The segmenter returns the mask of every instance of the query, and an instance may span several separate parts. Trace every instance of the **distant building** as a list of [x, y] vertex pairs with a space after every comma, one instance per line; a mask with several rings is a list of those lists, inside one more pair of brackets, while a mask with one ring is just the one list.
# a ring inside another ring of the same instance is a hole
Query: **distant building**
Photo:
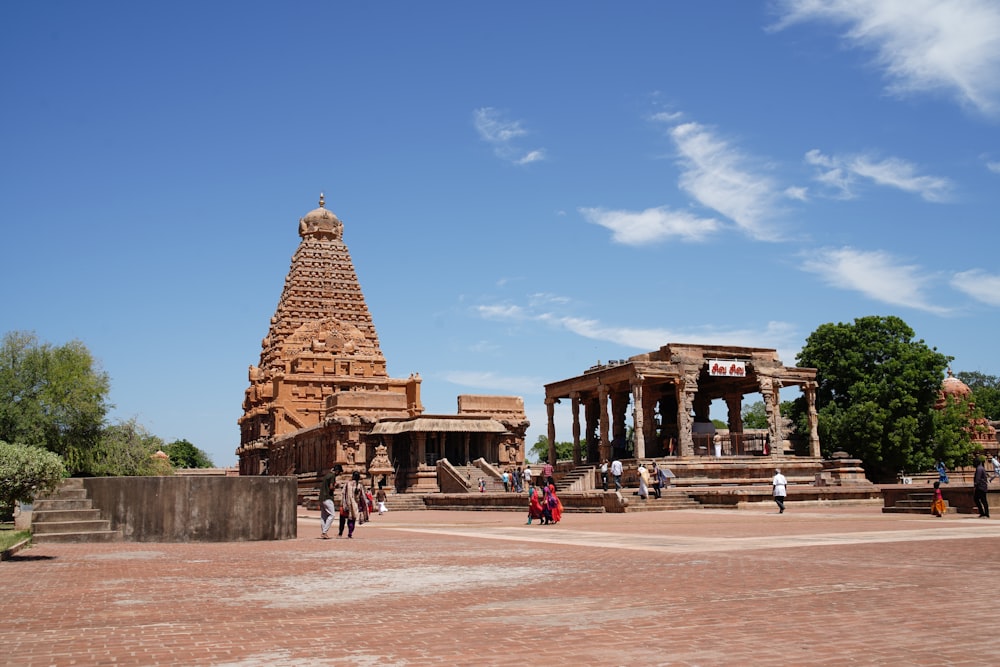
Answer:
[[[447, 458], [457, 465], [479, 458], [498, 465], [520, 465], [524, 462], [526, 421], [522, 398], [513, 396], [458, 396], [458, 415], [425, 415], [420, 396], [421, 378], [415, 373], [404, 379], [391, 377], [343, 235], [343, 222], [327, 208], [321, 195], [319, 206], [299, 220], [300, 244], [292, 258], [284, 288], [264, 340], [258, 365], [250, 365], [240, 425], [239, 467], [241, 475], [298, 475], [309, 479], [333, 470], [346, 474], [356, 471], [400, 490], [436, 491], [436, 461]], [[408, 284], [418, 276], [402, 274], [401, 282]]]

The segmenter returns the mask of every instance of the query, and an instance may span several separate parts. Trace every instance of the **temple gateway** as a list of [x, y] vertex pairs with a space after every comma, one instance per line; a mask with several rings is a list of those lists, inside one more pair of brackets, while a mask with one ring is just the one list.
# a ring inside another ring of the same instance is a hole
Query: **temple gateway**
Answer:
[[370, 484], [378, 483], [400, 491], [438, 492], [438, 462], [446, 459], [459, 464], [481, 459], [495, 466], [519, 466], [524, 462], [527, 421], [521, 396], [459, 395], [457, 415], [426, 415], [420, 397], [421, 377], [417, 374], [395, 379], [388, 375], [386, 362], [343, 235], [343, 222], [327, 208], [322, 195], [318, 206], [299, 220], [300, 245], [294, 254], [279, 302], [262, 343], [259, 364], [250, 366], [240, 426], [239, 467], [241, 475], [297, 475], [306, 486], [332, 470], [346, 476], [358, 470]]

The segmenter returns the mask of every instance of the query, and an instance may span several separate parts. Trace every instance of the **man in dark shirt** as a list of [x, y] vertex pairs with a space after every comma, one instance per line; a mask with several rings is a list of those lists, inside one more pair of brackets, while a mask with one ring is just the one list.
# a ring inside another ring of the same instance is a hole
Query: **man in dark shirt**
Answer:
[[977, 464], [974, 475], [974, 500], [979, 511], [980, 518], [989, 518], [989, 508], [987, 496], [989, 478], [984, 465], [984, 459], [980, 456], [977, 460]]

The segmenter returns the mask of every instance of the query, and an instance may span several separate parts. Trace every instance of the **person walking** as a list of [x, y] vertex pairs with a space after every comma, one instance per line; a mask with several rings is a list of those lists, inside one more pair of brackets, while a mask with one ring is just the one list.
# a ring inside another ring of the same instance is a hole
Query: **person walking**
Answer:
[[537, 519], [541, 522], [543, 518], [543, 508], [539, 498], [540, 493], [538, 489], [534, 487], [529, 487], [529, 505], [527, 525], [531, 525], [534, 518]]
[[523, 472], [523, 476], [524, 484], [525, 488], [531, 488], [532, 478], [532, 472], [529, 465], [526, 464]]
[[663, 484], [664, 474], [659, 468], [657, 463], [654, 459], [651, 464], [652, 468], [650, 474], [652, 482], [652, 487], [654, 496], [657, 500], [661, 498], [661, 491]]
[[933, 516], [942, 517], [946, 511], [946, 507], [943, 498], [939, 481], [934, 481], [934, 498], [931, 505], [931, 512]]
[[775, 474], [772, 479], [773, 495], [775, 501], [779, 508], [779, 514], [783, 513], [786, 509], [784, 504], [787, 492], [787, 481], [780, 469], [775, 469]]
[[510, 476], [507, 470], [504, 470], [502, 473], [501, 478], [504, 489], [505, 492], [509, 492], [510, 488]]
[[383, 488], [380, 486], [377, 491], [375, 497], [378, 509], [378, 513], [380, 516], [384, 514], [388, 510], [386, 506], [387, 496]]
[[321, 481], [319, 498], [321, 515], [321, 539], [329, 539], [329, 531], [333, 524], [334, 517], [336, 513], [334, 500], [335, 496], [335, 475], [332, 470]]
[[979, 511], [979, 518], [989, 518], [989, 506], [987, 497], [989, 478], [985, 469], [983, 457], [978, 457], [974, 475], [974, 488], [973, 499]]
[[645, 501], [648, 497], [648, 488], [650, 480], [649, 472], [648, 471], [644, 464], [640, 463], [638, 468], [639, 480], [639, 485], [638, 496]]
[[617, 458], [612, 461], [610, 469], [616, 490], [616, 491], [620, 491], [622, 487], [621, 479], [623, 472], [622, 462]]
[[996, 454], [991, 457], [991, 462], [993, 469], [993, 475], [991, 476], [990, 481], [1000, 478], [1000, 460]]
[[939, 481], [943, 484], [949, 483], [949, 479], [947, 473], [947, 469], [943, 461], [938, 461], [935, 468], [938, 473], [939, 477]]
[[600, 467], [600, 474], [603, 492], [608, 492], [608, 480], [609, 468], [607, 459], [606, 458], [601, 461]]
[[550, 462], [546, 462], [543, 466], [542, 474], [543, 486], [554, 484], [553, 473], [554, 475], [554, 466]]
[[348, 531], [347, 538], [353, 538], [353, 533], [358, 522], [364, 522], [367, 518], [367, 505], [364, 489], [360, 481], [360, 475], [359, 471], [354, 471], [350, 481], [344, 484], [342, 491], [338, 537], [342, 537], [345, 525], [346, 524]]

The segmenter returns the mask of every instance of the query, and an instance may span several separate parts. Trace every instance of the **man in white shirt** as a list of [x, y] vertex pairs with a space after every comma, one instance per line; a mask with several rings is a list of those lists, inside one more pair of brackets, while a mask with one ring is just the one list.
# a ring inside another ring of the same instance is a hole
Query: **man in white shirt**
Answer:
[[779, 514], [785, 511], [784, 503], [787, 491], [787, 480], [781, 473], [780, 469], [776, 469], [775, 474], [772, 480], [773, 493], [774, 499], [779, 508]]
[[621, 461], [615, 458], [611, 465], [611, 472], [615, 485], [616, 491], [620, 491], [622, 487], [621, 480], [623, 472], [623, 467]]

